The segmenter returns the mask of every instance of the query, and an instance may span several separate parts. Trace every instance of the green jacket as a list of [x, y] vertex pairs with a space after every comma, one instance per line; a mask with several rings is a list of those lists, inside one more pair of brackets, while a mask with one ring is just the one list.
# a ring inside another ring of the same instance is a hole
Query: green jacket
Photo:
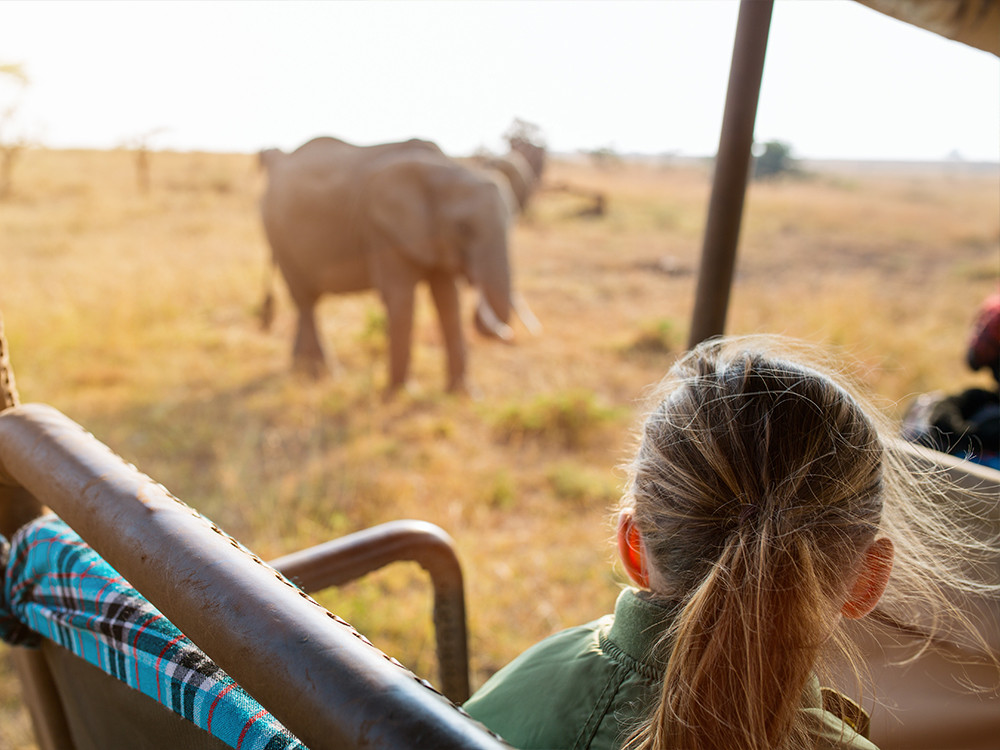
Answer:
[[[563, 631], [534, 645], [493, 676], [465, 705], [467, 712], [516, 747], [527, 750], [613, 750], [620, 747], [632, 729], [647, 715], [659, 693], [658, 680], [663, 671], [652, 658], [654, 647], [670, 616], [670, 610], [637, 596], [631, 588], [620, 595], [614, 613], [588, 624]], [[817, 680], [808, 689], [803, 706], [814, 722], [817, 750], [878, 750], [835, 714], [825, 710]]]

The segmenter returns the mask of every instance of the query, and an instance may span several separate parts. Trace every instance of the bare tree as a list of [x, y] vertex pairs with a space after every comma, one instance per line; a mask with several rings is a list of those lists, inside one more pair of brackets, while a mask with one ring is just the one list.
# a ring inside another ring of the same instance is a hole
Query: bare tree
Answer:
[[163, 128], [157, 128], [126, 139], [122, 144], [122, 148], [133, 152], [135, 156], [137, 186], [140, 192], [148, 194], [150, 187], [150, 165], [151, 139], [167, 130]]
[[541, 128], [537, 125], [516, 117], [503, 135], [511, 150], [518, 152], [527, 160], [534, 173], [536, 183], [540, 183], [546, 159], [546, 146]]
[[544, 146], [545, 144], [541, 128], [536, 124], [516, 117], [503, 135], [504, 139], [510, 143], [514, 141], [522, 141], [532, 143], [539, 146]]
[[21, 103], [21, 99], [29, 81], [22, 65], [17, 63], [0, 63], [0, 78], [13, 83], [15, 89], [11, 101], [0, 109], [0, 199], [8, 198], [12, 190], [12, 176], [14, 164], [20, 154], [29, 144], [29, 139], [25, 134], [15, 132], [15, 117]]

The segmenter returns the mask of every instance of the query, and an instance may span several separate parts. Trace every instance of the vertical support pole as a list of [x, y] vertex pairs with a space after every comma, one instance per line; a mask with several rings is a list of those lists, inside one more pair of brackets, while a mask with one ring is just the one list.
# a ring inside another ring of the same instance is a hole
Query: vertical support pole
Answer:
[[704, 238], [695, 303], [689, 337], [689, 348], [724, 331], [750, 163], [754, 127], [773, 4], [773, 0], [741, 0], [733, 51], [727, 95]]

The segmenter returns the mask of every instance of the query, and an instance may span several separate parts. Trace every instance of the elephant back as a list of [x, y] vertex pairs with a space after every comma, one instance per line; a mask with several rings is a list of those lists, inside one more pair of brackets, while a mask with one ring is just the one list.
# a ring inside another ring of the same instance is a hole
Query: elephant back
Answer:
[[434, 142], [415, 138], [405, 141], [365, 146], [355, 145], [334, 137], [324, 136], [315, 138], [304, 144], [280, 161], [275, 161], [269, 169], [273, 180], [278, 180], [280, 176], [274, 173], [282, 172], [297, 184], [309, 181], [323, 183], [331, 180], [336, 183], [345, 180], [348, 184], [357, 186], [364, 181], [366, 175], [377, 169], [380, 162], [402, 158], [412, 154], [419, 154], [448, 159]]

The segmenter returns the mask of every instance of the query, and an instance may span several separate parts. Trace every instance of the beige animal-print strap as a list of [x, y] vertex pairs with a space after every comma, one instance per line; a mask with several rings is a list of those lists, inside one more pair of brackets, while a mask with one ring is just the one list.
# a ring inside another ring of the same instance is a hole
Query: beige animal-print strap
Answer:
[[19, 399], [14, 378], [13, 370], [10, 361], [8, 348], [4, 332], [2, 312], [0, 315], [0, 411], [19, 405]]

